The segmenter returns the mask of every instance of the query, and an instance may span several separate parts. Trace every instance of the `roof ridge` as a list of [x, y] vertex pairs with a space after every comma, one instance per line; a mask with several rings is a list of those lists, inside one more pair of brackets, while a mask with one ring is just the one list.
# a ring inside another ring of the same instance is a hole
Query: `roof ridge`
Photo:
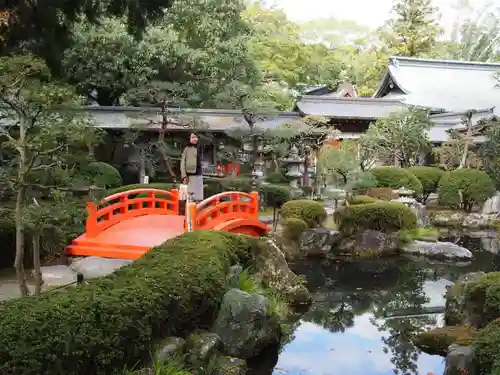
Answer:
[[448, 66], [453, 67], [476, 67], [491, 68], [500, 69], [500, 63], [494, 63], [475, 61], [446, 60], [440, 59], [431, 59], [411, 57], [397, 56], [392, 56], [388, 59], [390, 65], [401, 63], [406, 66], [411, 65], [421, 65], [440, 66], [444, 67]]

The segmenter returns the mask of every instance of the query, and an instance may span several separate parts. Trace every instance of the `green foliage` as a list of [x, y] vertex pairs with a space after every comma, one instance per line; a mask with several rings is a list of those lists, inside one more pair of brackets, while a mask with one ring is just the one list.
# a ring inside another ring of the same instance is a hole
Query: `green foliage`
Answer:
[[385, 25], [382, 29], [382, 38], [388, 47], [394, 49], [394, 55], [416, 57], [429, 55], [435, 48], [437, 41], [443, 30], [439, 24], [439, 17], [438, 8], [433, 5], [432, 0], [398, 0], [393, 3], [392, 12], [393, 16]]
[[394, 193], [392, 188], [370, 188], [367, 193], [368, 196], [381, 200], [389, 201], [398, 197], [399, 196], [395, 193]]
[[348, 198], [347, 200], [349, 204], [350, 205], [354, 205], [365, 204], [374, 203], [378, 201], [378, 199], [376, 198], [364, 195], [356, 195]]
[[303, 232], [308, 228], [308, 224], [304, 220], [292, 217], [284, 219], [280, 222], [283, 228], [283, 236], [287, 239], [293, 241], [297, 241], [300, 237]]
[[310, 200], [293, 200], [284, 204], [281, 209], [281, 216], [283, 219], [294, 218], [303, 220], [307, 224], [309, 228], [317, 227], [323, 224], [326, 219], [327, 215], [326, 211], [322, 203]]
[[348, 206], [343, 206], [336, 210], [334, 214], [334, 219], [340, 231], [349, 234], [360, 232], [366, 230], [373, 230], [390, 233], [399, 231], [405, 229], [413, 229], [417, 228], [417, 219], [415, 214], [410, 208], [403, 204], [391, 202], [379, 202], [375, 203]]
[[390, 188], [395, 190], [403, 187], [409, 189], [414, 190], [417, 195], [421, 194], [423, 189], [422, 184], [414, 174], [407, 170], [402, 168], [394, 167], [378, 167], [371, 170], [373, 175], [377, 181], [377, 187], [386, 188]]
[[422, 201], [424, 204], [431, 193], [436, 193], [438, 188], [439, 182], [444, 173], [442, 169], [434, 167], [424, 166], [418, 166], [409, 168], [407, 170], [418, 178], [422, 185]]
[[500, 186], [500, 160], [498, 156], [500, 153], [500, 123], [497, 119], [493, 119], [488, 121], [484, 125], [486, 128], [485, 134], [486, 140], [482, 146], [481, 153], [483, 157], [483, 163], [485, 168], [488, 173], [493, 179], [496, 185], [496, 186]]
[[394, 112], [383, 118], [379, 118], [376, 122], [370, 125], [368, 130], [360, 139], [361, 149], [370, 150], [380, 158], [385, 158], [391, 160], [397, 160], [402, 167], [408, 167], [416, 164], [421, 153], [430, 150], [430, 142], [427, 132], [431, 126], [428, 114], [424, 111], [413, 109], [408, 109]]
[[488, 324], [485, 328], [479, 331], [473, 343], [474, 352], [480, 368], [480, 375], [498, 374], [500, 370], [500, 320], [496, 319]]
[[483, 203], [494, 193], [494, 185], [492, 180], [485, 172], [474, 169], [459, 169], [446, 173], [440, 180], [438, 189], [439, 203], [443, 206], [453, 208], [460, 208], [467, 212], [471, 211], [474, 205]]
[[281, 172], [277, 171], [278, 172], [269, 172], [266, 176], [266, 182], [273, 184], [277, 184], [286, 183], [290, 182], [287, 179]]
[[259, 192], [262, 196], [264, 200], [265, 207], [270, 207], [278, 209], [282, 207], [282, 205], [289, 201], [291, 198], [291, 192], [289, 187], [282, 186], [278, 185], [267, 184], [259, 186]]
[[440, 234], [439, 230], [435, 228], [430, 227], [428, 228], [419, 228], [406, 230], [402, 230], [398, 233], [398, 237], [401, 243], [410, 243], [416, 240], [437, 240]]
[[225, 178], [210, 178], [204, 179], [204, 196], [207, 198], [214, 195], [224, 192], [231, 191], [236, 191], [250, 193], [253, 189], [252, 179], [243, 177], [227, 177]]
[[106, 163], [102, 162], [92, 162], [85, 167], [84, 174], [87, 174], [90, 184], [102, 187], [109, 188], [116, 188], [122, 186], [123, 182], [122, 178], [118, 170], [114, 167]]
[[240, 274], [239, 281], [239, 289], [243, 291], [251, 294], [252, 293], [257, 293], [262, 292], [262, 288], [258, 281], [251, 275], [248, 269], [244, 269]]
[[[226, 274], [231, 264], [238, 259], [248, 259], [250, 252], [260, 244], [258, 239], [214, 231], [196, 231], [173, 239], [153, 249], [133, 264], [123, 267], [114, 274], [58, 293], [47, 294], [37, 298], [24, 298], [7, 301], [0, 305], [1, 324], [0, 329], [0, 373], [10, 374], [37, 375], [110, 375], [119, 373], [124, 364], [133, 364], [146, 354], [152, 341], [167, 333], [181, 336], [186, 328], [193, 329], [215, 312], [226, 290]], [[55, 341], [65, 345], [54, 345]], [[19, 346], [20, 339], [25, 346]]]

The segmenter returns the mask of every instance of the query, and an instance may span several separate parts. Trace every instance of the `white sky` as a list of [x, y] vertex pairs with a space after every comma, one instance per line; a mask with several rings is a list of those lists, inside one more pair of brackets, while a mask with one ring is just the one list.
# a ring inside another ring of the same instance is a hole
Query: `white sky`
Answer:
[[[349, 20], [353, 20], [360, 24], [374, 28], [380, 26], [389, 15], [393, 0], [287, 0], [270, 0], [269, 3], [273, 3], [278, 7], [284, 9], [290, 19], [297, 22], [303, 22], [321, 18], [332, 18]], [[450, 27], [457, 15], [453, 10], [453, 6], [457, 4], [458, 0], [434, 0], [434, 4], [439, 7], [443, 15], [442, 20], [444, 27]], [[468, 0], [473, 8], [481, 8], [488, 4], [500, 7], [500, 0]]]

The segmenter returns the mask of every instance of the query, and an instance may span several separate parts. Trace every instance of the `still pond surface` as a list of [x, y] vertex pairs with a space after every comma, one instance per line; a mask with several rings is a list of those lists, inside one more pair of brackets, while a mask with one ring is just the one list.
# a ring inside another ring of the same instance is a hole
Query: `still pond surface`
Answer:
[[314, 299], [312, 306], [293, 327], [293, 333], [279, 354], [276, 362], [276, 353], [267, 371], [262, 371], [265, 361], [249, 370], [249, 374], [296, 375], [424, 375], [430, 374], [443, 375], [444, 358], [423, 353], [412, 345], [412, 339], [417, 333], [430, 328], [443, 325], [443, 314], [421, 314], [445, 305], [444, 294], [447, 286], [452, 284], [460, 275], [477, 270], [489, 271], [500, 270], [500, 257], [481, 247], [481, 239], [465, 237], [450, 239], [474, 252], [475, 260], [470, 263], [453, 263], [447, 264], [408, 258], [388, 261], [337, 265], [325, 262], [314, 262], [296, 265], [295, 271], [306, 277]]

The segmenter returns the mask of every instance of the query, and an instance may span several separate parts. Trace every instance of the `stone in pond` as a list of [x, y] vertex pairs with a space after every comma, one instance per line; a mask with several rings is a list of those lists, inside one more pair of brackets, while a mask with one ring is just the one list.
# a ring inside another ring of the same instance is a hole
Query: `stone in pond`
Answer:
[[219, 370], [218, 375], [245, 375], [247, 370], [247, 365], [245, 360], [237, 358], [226, 356], [219, 358]]
[[41, 267], [42, 279], [46, 286], [60, 286], [76, 282], [77, 277], [76, 273], [70, 267], [63, 265], [55, 265], [53, 266], [45, 266]]
[[392, 255], [398, 250], [399, 244], [397, 236], [373, 230], [365, 230], [365, 231], [357, 233], [352, 236], [343, 239], [340, 245], [335, 249], [334, 253], [349, 254], [363, 258], [368, 253], [374, 256], [374, 259], [377, 256]]
[[485, 215], [495, 215], [499, 213], [500, 211], [500, 192], [497, 191], [494, 196], [493, 196], [486, 200], [486, 201], [483, 206], [482, 210], [482, 214]]
[[315, 228], [313, 229], [308, 229], [301, 234], [299, 241], [299, 249], [303, 255], [311, 257], [325, 257], [331, 251], [332, 247], [338, 244], [340, 237], [340, 232], [326, 228]]
[[275, 316], [269, 313], [269, 302], [267, 298], [259, 294], [250, 294], [237, 289], [231, 289], [224, 296], [220, 310], [213, 329], [221, 338], [224, 352], [231, 356], [247, 359], [258, 355], [263, 349], [269, 345], [278, 343], [281, 335], [280, 326]]
[[472, 259], [473, 255], [469, 250], [465, 248], [450, 242], [434, 242], [414, 241], [411, 243], [403, 247], [402, 249], [405, 253], [421, 255], [431, 258], [457, 260]]
[[186, 342], [186, 359], [187, 363], [194, 367], [200, 367], [208, 363], [212, 357], [216, 354], [221, 345], [221, 341], [218, 335], [214, 333], [200, 333], [198, 334], [193, 334], [189, 336]]
[[82, 274], [85, 279], [89, 279], [106, 276], [114, 272], [120, 268], [133, 262], [134, 261], [129, 260], [119, 259], [113, 259], [91, 256], [72, 262], [70, 268], [74, 271]]
[[162, 364], [169, 361], [173, 358], [177, 358], [181, 356], [184, 352], [186, 341], [179, 337], [168, 337], [163, 341], [159, 347], [159, 349], [156, 354], [155, 363], [158, 363]]
[[448, 354], [446, 358], [446, 362], [445, 366], [444, 375], [474, 375], [478, 374], [477, 368], [477, 364], [473, 349], [471, 346], [464, 346], [453, 344], [448, 348]]
[[240, 276], [243, 270], [242, 266], [238, 264], [231, 266], [226, 277], [228, 285], [231, 288], [239, 288]]

